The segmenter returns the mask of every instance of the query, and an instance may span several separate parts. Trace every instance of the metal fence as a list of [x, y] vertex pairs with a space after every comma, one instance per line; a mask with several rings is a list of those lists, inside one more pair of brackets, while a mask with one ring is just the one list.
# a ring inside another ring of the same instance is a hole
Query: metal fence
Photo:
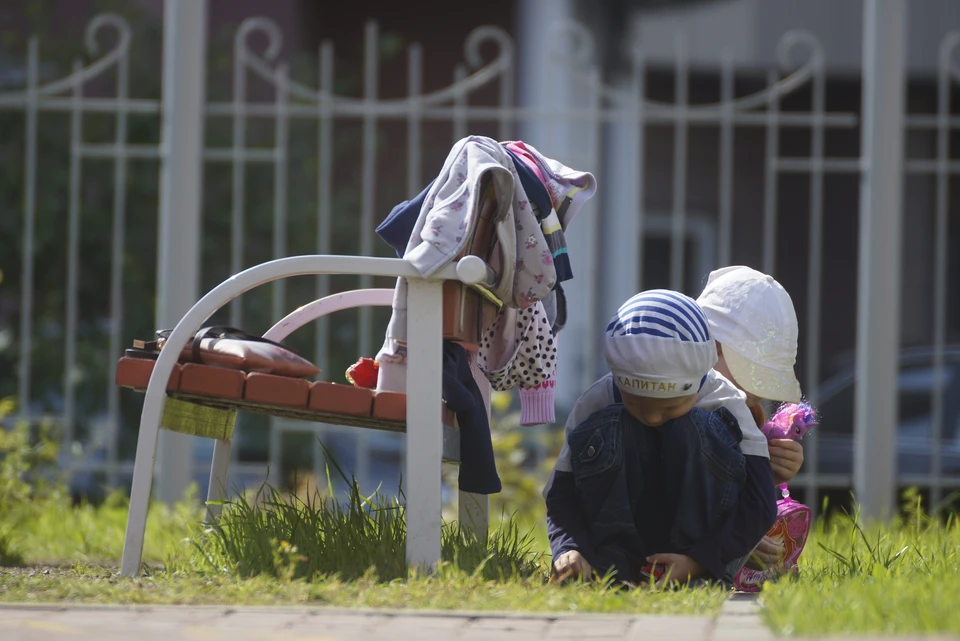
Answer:
[[[780, 68], [759, 76], [723, 58], [715, 72], [691, 74], [679, 35], [674, 68], [650, 67], [639, 48], [631, 55], [628, 77], [606, 83], [593, 60], [593, 36], [579, 23], [555, 25], [556, 39], [573, 44], [544, 74], [557, 80], [550, 106], [516, 105], [514, 90], [519, 52], [508, 34], [494, 26], [475, 29], [465, 43], [465, 61], [452, 70], [452, 84], [432, 91], [423, 86], [423, 48], [413, 43], [407, 50], [407, 97], [380, 99], [379, 33], [375, 22], [366, 26], [361, 97], [334, 94], [336, 57], [329, 42], [320, 47], [315, 83], [294, 79], [287, 62], [279, 59], [283, 34], [271, 20], [251, 17], [240, 26], [234, 40], [231, 100], [206, 102], [206, 123], [230, 123], [224, 144], [206, 144], [203, 156], [207, 168], [229, 167], [229, 229], [205, 230], [230, 246], [223, 267], [233, 274], [251, 264], [251, 215], [270, 229], [269, 258], [298, 253], [382, 253], [372, 230], [392, 204], [380, 174], [385, 156], [401, 160], [399, 196], [412, 196], [421, 190], [446, 152], [428, 149], [424, 141], [482, 133], [504, 139], [537, 131], [544, 139], [527, 139], [543, 151], [598, 175], [602, 193], [583, 213], [570, 244], [577, 276], [567, 294], [573, 302], [568, 332], [581, 339], [564, 340], [560, 395], [566, 407], [600, 372], [599, 327], [616, 304], [655, 281], [644, 252], [662, 242], [668, 255], [665, 285], [694, 294], [706, 271], [741, 256], [734, 238], [748, 228], [761, 231], [755, 267], [777, 276], [786, 259], [777, 252], [783, 246], [780, 184], [789, 175], [807, 176], [802, 281], [794, 300], [803, 311], [801, 353], [803, 390], [814, 405], [821, 400], [825, 277], [824, 270], [825, 181], [834, 176], [856, 179], [862, 168], [856, 147], [849, 155], [828, 155], [826, 141], [834, 132], [859, 130], [857, 109], [829, 110], [824, 50], [812, 33], [790, 32], [779, 43]], [[94, 277], [109, 288], [108, 309], [89, 311], [102, 318], [107, 338], [99, 363], [103, 381], [132, 335], [123, 310], [152, 305], [153, 291], [129, 292], [124, 283], [127, 229], [144, 221], [127, 206], [128, 174], [132, 165], [160, 159], [160, 144], [128, 141], [130, 117], [161, 119], [159, 99], [129, 96], [132, 31], [121, 17], [103, 14], [90, 21], [86, 33], [90, 61], [77, 60], [69, 77], [41, 83], [41, 52], [34, 38], [27, 53], [25, 89], [0, 94], [0, 118], [23, 114], [24, 168], [19, 318], [14, 334], [19, 350], [17, 388], [21, 417], [54, 416], [68, 445], [77, 440], [77, 371], [81, 285], [84, 170], [93, 161], [112, 163], [110, 268]], [[944, 379], [948, 338], [949, 184], [960, 165], [951, 155], [950, 137], [960, 124], [950, 101], [960, 70], [952, 61], [960, 34], [943, 41], [934, 113], [908, 115], [906, 131], [936, 136], [934, 156], [906, 159], [905, 172], [935, 180], [931, 310], [927, 310], [932, 326], [930, 474], [903, 476], [901, 481], [929, 485], [937, 501], [945, 488], [960, 487], [960, 477], [944, 475], [941, 453], [945, 424]], [[44, 114], [69, 115], [67, 213], [65, 282], [38, 282], [37, 267], [45, 258], [36, 252], [38, 190], [44, 190], [45, 171], [38, 165], [38, 136]], [[102, 461], [70, 461], [68, 469], [104, 471], [116, 485], [133, 467], [120, 448], [121, 435], [137, 423], [124, 421], [121, 391], [108, 383], [101, 421], [86, 413], [82, 441], [105, 452]], [[63, 376], [58, 391], [33, 387], [38, 327], [35, 320], [45, 289], [63, 289]], [[324, 372], [337, 371], [330, 355], [342, 344], [354, 356], [376, 354], [381, 325], [369, 309], [336, 327], [322, 320], [306, 344]], [[355, 207], [334, 202], [342, 167], [336, 133], [346, 127], [360, 128], [350, 170], [358, 177]], [[797, 483], [812, 497], [822, 488], [850, 487], [852, 475], [819, 473], [821, 448], [815, 433], [806, 448], [805, 472]], [[267, 306], [272, 319], [338, 285], [325, 277], [294, 292], [275, 282]], [[289, 432], [321, 433], [333, 427], [273, 420], [269, 434], [270, 468], [275, 474], [281, 466], [281, 439]], [[704, 185], [690, 180], [693, 156], [707, 155], [716, 197], [706, 210], [692, 198]], [[113, 118], [113, 142], [90, 142], [84, 135], [84, 119], [92, 113]], [[751, 178], [738, 182], [738, 151], [756, 144], [758, 131], [763, 137]], [[355, 465], [359, 478], [369, 475], [370, 436], [358, 432]], [[228, 309], [230, 325], [251, 328], [250, 307], [237, 302]], [[289, 186], [295, 176], [316, 183], [311, 200], [291, 196]], [[271, 172], [270, 190], [250, 194], [251, 175]], [[758, 216], [738, 214], [737, 198], [760, 202]], [[404, 144], [381, 145], [385, 127], [404, 132]], [[787, 156], [780, 143], [792, 130], [803, 134]], [[266, 467], [233, 462], [234, 474], [261, 473]], [[104, 54], [98, 46], [111, 31], [116, 43]], [[312, 457], [319, 478], [321, 451], [315, 444]], [[719, 95], [699, 103], [691, 97], [711, 91]], [[256, 35], [268, 43], [261, 52], [251, 44]], [[497, 53], [485, 61], [480, 49], [493, 46]], [[206, 280], [221, 274], [205, 265]], [[353, 246], [337, 242], [353, 233]]]

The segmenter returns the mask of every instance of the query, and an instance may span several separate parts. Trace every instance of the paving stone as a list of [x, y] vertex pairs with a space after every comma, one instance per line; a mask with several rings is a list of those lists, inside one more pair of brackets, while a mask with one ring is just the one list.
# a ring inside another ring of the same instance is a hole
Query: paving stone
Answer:
[[553, 621], [543, 639], [588, 639], [592, 641], [596, 639], [613, 638], [623, 639], [634, 619], [623, 617], [606, 617], [602, 618], [586, 617], [564, 617]]
[[[576, 639], [582, 641], [669, 639], [676, 641], [770, 641], [776, 638], [761, 623], [755, 598], [736, 597], [727, 602], [718, 618], [675, 616], [551, 615], [363, 610], [306, 608], [151, 606], [0, 606], [0, 640], [5, 641], [277, 641], [431, 641], [496, 639], [500, 641]], [[883, 637], [881, 641], [933, 641], [960, 638], [944, 636]], [[858, 637], [858, 641], [880, 641], [880, 637]]]
[[672, 641], [701, 641], [709, 639], [715, 621], [708, 617], [695, 617], [668, 615], [646, 615], [634, 618], [624, 639], [632, 641], [668, 639]]

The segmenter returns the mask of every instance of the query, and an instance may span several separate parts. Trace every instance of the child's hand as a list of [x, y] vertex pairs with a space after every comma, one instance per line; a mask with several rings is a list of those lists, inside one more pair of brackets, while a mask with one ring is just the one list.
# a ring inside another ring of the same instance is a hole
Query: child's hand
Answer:
[[783, 545], [765, 535], [761, 540], [752, 554], [747, 564], [750, 567], [757, 570], [764, 570], [769, 567], [779, 564], [783, 561], [782, 556], [785, 551]]
[[682, 584], [703, 574], [704, 570], [702, 566], [689, 556], [679, 554], [664, 553], [652, 555], [646, 558], [647, 562], [665, 568], [666, 572], [655, 584], [655, 588], [661, 588], [669, 584], [678, 583]]
[[798, 442], [790, 439], [775, 439], [768, 442], [770, 457], [770, 462], [776, 484], [787, 483], [796, 476], [804, 460], [802, 445]]
[[553, 562], [553, 576], [559, 583], [571, 577], [582, 576], [586, 578], [590, 578], [592, 574], [592, 569], [590, 565], [580, 552], [574, 550], [563, 553]]

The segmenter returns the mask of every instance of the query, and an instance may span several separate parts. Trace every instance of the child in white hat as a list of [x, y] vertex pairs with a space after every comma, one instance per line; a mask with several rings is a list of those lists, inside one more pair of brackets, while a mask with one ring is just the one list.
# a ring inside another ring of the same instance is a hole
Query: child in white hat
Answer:
[[611, 371], [580, 397], [566, 425], [566, 441], [544, 493], [555, 574], [560, 578], [574, 574], [590, 576], [594, 567], [601, 575], [614, 570], [619, 581], [640, 582], [654, 565], [667, 570], [670, 579], [681, 581], [701, 577], [730, 582], [745, 558], [772, 524], [776, 513], [776, 500], [766, 441], [752, 419], [744, 394], [713, 370], [718, 354], [703, 310], [689, 297], [669, 290], [651, 290], [632, 297], [612, 318], [605, 335], [605, 357]]
[[[715, 369], [745, 393], [756, 423], [761, 426], [766, 420], [761, 403], [765, 400], [796, 403], [801, 402], [801, 388], [794, 372], [799, 331], [796, 313], [789, 293], [771, 276], [745, 266], [729, 266], [711, 272], [704, 289], [697, 301], [705, 313], [710, 331], [716, 342], [718, 359]], [[797, 474], [804, 460], [802, 447], [799, 442], [787, 439], [770, 440], [770, 462], [776, 484], [789, 482]], [[778, 562], [779, 550], [767, 536], [757, 546], [756, 555], [762, 563], [769, 565]]]
[[[762, 400], [797, 403], [801, 402], [801, 388], [794, 372], [799, 332], [796, 313], [790, 295], [773, 277], [745, 266], [730, 266], [710, 272], [706, 286], [697, 301], [705, 313], [710, 331], [717, 344], [718, 361], [714, 368], [747, 394], [747, 403], [751, 410], [760, 409]], [[803, 460], [801, 444], [792, 440], [771, 441], [771, 463], [778, 484], [787, 482], [795, 476]]]

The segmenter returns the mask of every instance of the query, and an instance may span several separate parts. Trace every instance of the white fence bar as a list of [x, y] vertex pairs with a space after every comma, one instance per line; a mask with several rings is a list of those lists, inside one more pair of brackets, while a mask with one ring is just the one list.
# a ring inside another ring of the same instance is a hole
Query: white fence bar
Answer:
[[[768, 274], [775, 275], [776, 267], [778, 182], [777, 167], [777, 160], [779, 156], [779, 139], [781, 118], [779, 112], [779, 101], [777, 92], [770, 91], [766, 117], [767, 121], [765, 147], [766, 151], [765, 166], [763, 244], [762, 270]], [[775, 71], [769, 71], [768, 76], [768, 87], [775, 87], [779, 77]]]
[[[275, 98], [276, 114], [274, 122], [273, 179], [274, 183], [272, 252], [274, 259], [284, 258], [287, 254], [287, 209], [288, 141], [289, 69], [287, 62], [280, 62], [277, 66], [275, 78]], [[271, 321], [281, 318], [287, 313], [286, 292], [286, 281], [282, 279], [273, 282], [271, 286]], [[282, 451], [281, 433], [278, 426], [282, 420], [276, 416], [269, 416], [271, 450], [281, 455]], [[275, 481], [281, 471], [280, 456], [277, 466], [270, 468], [271, 481]], [[231, 455], [236, 458], [238, 448], [231, 448]]]
[[[634, 185], [636, 206], [635, 229], [629, 231], [634, 235], [630, 240], [636, 247], [636, 272], [635, 283], [630, 283], [633, 290], [620, 301], [615, 301], [617, 307], [643, 288], [644, 270], [643, 242], [646, 211], [645, 203], [646, 137], [646, 112], [645, 108], [646, 84], [646, 61], [643, 50], [635, 52], [632, 68], [633, 93], [637, 104], [636, 117], [633, 133], [631, 163], [634, 167], [634, 179], [630, 182]], [[610, 309], [611, 316], [614, 311]], [[617, 272], [615, 267], [613, 273]]]
[[951, 105], [951, 57], [960, 41], [960, 33], [952, 33], [941, 43], [938, 73], [938, 107], [936, 199], [934, 242], [933, 334], [933, 378], [931, 408], [931, 473], [936, 480], [931, 489], [930, 506], [936, 508], [940, 502], [942, 493], [942, 463], [941, 442], [944, 425], [944, 386], [945, 360], [944, 348], [946, 339], [947, 321], [948, 240], [950, 131], [948, 127]]
[[34, 291], [34, 254], [36, 203], [37, 125], [38, 112], [37, 101], [37, 86], [39, 82], [39, 64], [38, 41], [35, 36], [29, 40], [27, 71], [27, 90], [24, 102], [26, 126], [24, 186], [24, 226], [22, 256], [22, 290], [20, 340], [20, 360], [18, 366], [19, 415], [23, 418], [29, 417], [31, 396], [32, 330]]
[[[625, 103], [620, 108], [636, 115], [635, 121], [607, 135], [607, 180], [599, 185], [608, 194], [605, 224], [601, 225], [600, 235], [604, 249], [600, 257], [603, 274], [617, 274], [616, 278], [601, 278], [602, 297], [601, 318], [608, 318], [623, 302], [642, 289], [643, 275], [642, 244], [644, 211], [643, 202], [643, 163], [645, 126], [642, 106], [644, 67], [640, 52], [635, 52], [632, 77], [636, 104]], [[634, 215], [625, 216], [616, 225], [607, 223], [609, 212], [626, 211]]]
[[[287, 205], [288, 123], [286, 112], [288, 97], [288, 65], [284, 62], [278, 65], [276, 93], [277, 116], [275, 122], [273, 229], [272, 250], [274, 258], [282, 258], [287, 256], [287, 227], [288, 209]], [[272, 298], [271, 303], [272, 319], [282, 318], [286, 313], [286, 284], [283, 280], [272, 283]]]
[[[64, 407], [62, 440], [64, 447], [71, 448], [74, 436], [75, 410], [75, 395], [76, 341], [79, 298], [80, 246], [80, 209], [81, 205], [82, 163], [79, 151], [83, 136], [82, 131], [83, 120], [80, 102], [82, 96], [83, 84], [78, 84], [74, 89], [75, 107], [71, 114], [70, 135], [71, 140], [68, 217], [66, 295], [64, 375]], [[74, 74], [80, 70], [80, 64], [74, 63]]]
[[[373, 242], [374, 236], [376, 203], [377, 119], [372, 109], [364, 114], [362, 134], [361, 203], [359, 238], [359, 247], [360, 255], [372, 257], [374, 250]], [[379, 30], [376, 22], [371, 21], [366, 24], [364, 60], [364, 102], [372, 106], [377, 102], [379, 79]], [[359, 312], [358, 345], [360, 355], [373, 356], [370, 352], [372, 328], [372, 309], [364, 306]], [[372, 278], [365, 276], [360, 278], [360, 288], [365, 289], [372, 287]]]
[[[372, 109], [364, 114], [362, 132], [361, 191], [360, 198], [361, 208], [358, 233], [360, 256], [374, 256], [374, 230], [376, 226], [377, 158], [377, 141], [378, 121]], [[378, 23], [369, 20], [365, 27], [364, 74], [364, 103], [372, 106], [377, 102], [379, 90], [379, 58], [380, 48]], [[373, 308], [367, 306], [360, 308], [357, 346], [359, 357], [372, 357]], [[354, 472], [356, 477], [365, 481], [369, 475], [369, 434], [367, 430], [360, 430], [355, 437], [356, 466]], [[359, 280], [360, 289], [370, 289], [374, 283], [370, 276], [362, 276]]]
[[[109, 350], [106, 361], [111, 363], [122, 351], [122, 334], [124, 310], [123, 282], [124, 278], [123, 259], [125, 241], [127, 162], [125, 147], [127, 139], [127, 114], [124, 108], [116, 114], [115, 135], [115, 142], [118, 152], [114, 159], [113, 227], [112, 234], [110, 314], [111, 320]], [[111, 471], [108, 478], [110, 486], [116, 486], [118, 481], [116, 470], [119, 443], [120, 399], [120, 388], [115, 385], [108, 385], [107, 457]], [[117, 74], [117, 95], [122, 104], [126, 99], [128, 92], [129, 58], [125, 55], [118, 61]]]
[[420, 105], [416, 98], [422, 93], [423, 75], [423, 55], [422, 46], [418, 43], [412, 43], [408, 51], [408, 94], [412, 100], [408, 118], [407, 165], [407, 198], [414, 198], [423, 188], [421, 173], [422, 155], [422, 123], [420, 113]]
[[[810, 156], [814, 163], [810, 176], [809, 207], [809, 247], [807, 277], [808, 287], [805, 350], [806, 357], [804, 390], [807, 400], [815, 407], [819, 406], [821, 327], [822, 268], [823, 256], [823, 185], [824, 173], [822, 163], [824, 155], [824, 127], [819, 121], [812, 124]], [[816, 114], [823, 114], [825, 107], [825, 77], [822, 52], [818, 48], [815, 52], [815, 66], [813, 82], [812, 111]], [[808, 469], [817, 470], [819, 457], [818, 430], [814, 430], [807, 439], [805, 458]], [[811, 474], [807, 486], [807, 503], [816, 515], [821, 507], [817, 497], [817, 474]]]
[[[686, 218], [687, 154], [688, 149], [687, 134], [687, 122], [683, 117], [679, 117], [674, 126], [672, 216], [670, 274], [670, 288], [676, 291], [683, 291], [685, 280]], [[686, 43], [681, 34], [676, 36], [675, 89], [675, 108], [680, 116], [685, 113], [688, 101], [689, 86], [689, 68], [687, 60]]]
[[[333, 118], [332, 109], [334, 90], [334, 44], [328, 40], [321, 44], [319, 55], [319, 84], [320, 94], [317, 104], [318, 130], [318, 175], [317, 212], [318, 220], [316, 244], [318, 253], [324, 255], [332, 253], [332, 224]], [[322, 372], [328, 371], [329, 329], [329, 318], [321, 317], [315, 321], [315, 352], [314, 362]], [[314, 479], [319, 485], [324, 477], [325, 458], [321, 444], [330, 432], [329, 426], [317, 423], [314, 428], [314, 438], [312, 442]], [[273, 428], [270, 437], [270, 456], [275, 465], [270, 466], [271, 481], [276, 487], [280, 475], [282, 439], [279, 429]], [[320, 300], [330, 294], [330, 275], [319, 275], [316, 284], [316, 297]]]
[[[243, 267], [243, 251], [245, 224], [245, 175], [247, 155], [246, 144], [246, 68], [245, 64], [246, 48], [246, 37], [252, 27], [250, 22], [246, 22], [238, 29], [234, 42], [233, 93], [232, 112], [232, 153], [224, 155], [226, 159], [232, 162], [232, 213], [231, 222], [230, 269], [231, 273], [238, 273]], [[243, 315], [242, 300], [236, 299], [230, 303], [229, 324], [234, 327], [242, 327], [242, 319]], [[270, 154], [268, 159], [273, 160], [275, 155]], [[270, 106], [275, 111], [275, 105]]]
[[733, 175], [734, 157], [733, 104], [735, 76], [735, 64], [731, 52], [726, 52], [721, 61], [721, 102], [723, 106], [720, 137], [719, 178], [719, 223], [718, 246], [719, 266], [730, 265], [733, 228]]
[[[584, 307], [587, 311], [585, 328], [587, 340], [584, 363], [588, 373], [596, 375], [600, 367], [606, 367], [602, 355], [602, 338], [609, 316], [604, 317], [599, 313], [601, 308], [600, 276], [602, 259], [600, 255], [602, 234], [600, 220], [604, 195], [600, 189], [584, 207], [578, 233], [583, 239], [587, 252], [587, 257], [573, 280], [579, 280], [581, 289], [574, 305]], [[583, 132], [585, 139], [583, 147], [586, 153], [582, 157], [582, 167], [600, 167], [602, 160], [603, 136], [603, 125], [600, 115], [603, 109], [601, 69], [598, 64], [591, 64], [587, 76], [588, 82], [586, 99], [588, 108], [593, 115]]]
[[[475, 105], [461, 108], [468, 119], [489, 121], [505, 117], [517, 122], [544, 120], [560, 117], [566, 122], [575, 123], [592, 120], [595, 115], [588, 109], [576, 106], [536, 107], [485, 106]], [[411, 103], [397, 104], [389, 100], [374, 103], [366, 108], [352, 104], [349, 99], [338, 96], [332, 112], [339, 121], [363, 120], [364, 115], [370, 114], [383, 121], [407, 122]], [[721, 109], [706, 109], [690, 106], [683, 117], [690, 125], [700, 126], [718, 123], [722, 117]], [[459, 109], [452, 101], [450, 106], [424, 106], [419, 113], [424, 121], [449, 123]], [[855, 128], [858, 121], [856, 114], [840, 112], [829, 112], [819, 117], [825, 126]], [[738, 127], [766, 128], [769, 120], [767, 114], [737, 111], [733, 120]], [[807, 112], [780, 112], [777, 118], [780, 127], [808, 127], [813, 116]], [[243, 113], [249, 117], [275, 117], [274, 104], [250, 102], [243, 106]], [[660, 109], [650, 109], [647, 119], [648, 124], [673, 124], [681, 117], [677, 113]], [[316, 119], [315, 105], [291, 104], [288, 108], [288, 116], [292, 119]], [[212, 102], [208, 104], [206, 112], [208, 116], [233, 116], [237, 110], [233, 103]], [[635, 115], [605, 109], [600, 115], [601, 122], [613, 124], [631, 122]], [[38, 106], [45, 111], [70, 111], [67, 109], [49, 107], [55, 101], [41, 101]], [[462, 87], [454, 87], [451, 91], [451, 99], [461, 91], [468, 91], [470, 80], [469, 76]], [[99, 105], [95, 100], [84, 101], [85, 111], [91, 105]], [[522, 139], [541, 140], [537, 136], [521, 135]], [[425, 96], [420, 99], [425, 105], [429, 102]], [[129, 113], [140, 113], [133, 110], [128, 108]], [[101, 107], [100, 112], [110, 110]], [[960, 127], [955, 121], [954, 128]]]
[[[200, 226], [203, 160], [206, 47], [207, 0], [164, 0], [163, 116], [161, 139], [158, 269], [156, 322], [158, 327], [173, 327], [181, 317], [199, 298]], [[193, 442], [191, 437], [163, 430], [160, 437], [158, 456], [160, 462], [157, 490], [158, 499], [169, 502], [180, 499], [189, 482]]]
[[866, 518], [887, 518], [893, 514], [896, 476], [896, 427], [898, 423], [898, 375], [900, 311], [903, 141], [906, 0], [864, 0], [864, 13], [861, 152], [863, 165], [860, 199], [860, 227], [856, 361], [858, 379], [856, 383], [853, 468], [855, 495]]
[[[317, 104], [319, 122], [318, 133], [318, 154], [319, 152], [317, 207], [318, 223], [316, 244], [318, 253], [326, 255], [332, 253], [332, 236], [333, 148], [333, 121], [331, 108], [334, 85], [334, 50], [332, 41], [326, 41], [321, 45], [319, 82], [322, 97]], [[322, 317], [316, 322], [315, 351], [315, 364], [323, 371], [327, 371], [327, 348], [329, 336], [329, 321]], [[326, 297], [330, 292], [330, 277], [326, 275], [317, 276], [317, 299]]]

